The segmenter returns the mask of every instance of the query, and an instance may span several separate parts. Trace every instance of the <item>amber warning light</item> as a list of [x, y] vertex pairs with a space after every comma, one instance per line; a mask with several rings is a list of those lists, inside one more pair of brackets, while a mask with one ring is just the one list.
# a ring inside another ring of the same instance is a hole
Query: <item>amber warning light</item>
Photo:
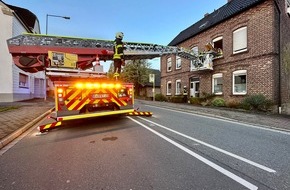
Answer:
[[101, 88], [106, 89], [110, 88], [111, 89], [116, 88], [114, 89], [119, 89], [121, 88], [121, 84], [117, 83], [76, 83], [75, 86], [76, 88], [81, 89], [94, 89], [98, 88], [96, 89]]

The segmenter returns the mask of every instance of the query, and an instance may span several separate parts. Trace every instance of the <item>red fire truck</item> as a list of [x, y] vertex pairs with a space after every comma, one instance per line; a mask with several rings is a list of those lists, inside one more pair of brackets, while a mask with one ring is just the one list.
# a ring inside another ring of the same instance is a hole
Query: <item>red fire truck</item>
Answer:
[[[139, 112], [134, 110], [134, 87], [132, 83], [124, 83], [120, 81], [109, 79], [106, 73], [92, 69], [94, 64], [98, 66], [100, 61], [112, 60], [114, 42], [106, 40], [89, 39], [69, 37], [41, 35], [33, 34], [24, 34], [7, 40], [9, 50], [12, 55], [15, 65], [24, 71], [32, 73], [42, 71], [44, 71], [49, 80], [53, 82], [54, 86], [55, 108], [47, 122], [39, 127], [40, 133], [61, 125], [62, 121], [87, 118], [119, 114], [140, 115], [152, 116], [152, 112]], [[176, 54], [187, 59], [196, 59], [193, 53], [182, 48], [152, 44], [125, 42], [125, 60], [150, 59], [167, 54]]]

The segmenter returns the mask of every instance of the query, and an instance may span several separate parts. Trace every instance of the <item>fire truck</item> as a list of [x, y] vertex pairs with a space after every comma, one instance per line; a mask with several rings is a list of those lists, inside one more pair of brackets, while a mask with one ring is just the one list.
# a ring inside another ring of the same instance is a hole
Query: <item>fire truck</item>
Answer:
[[[32, 73], [44, 71], [48, 79], [53, 82], [54, 86], [55, 108], [45, 123], [38, 127], [40, 132], [44, 132], [61, 125], [63, 121], [113, 115], [125, 114], [130, 115], [140, 115], [151, 116], [153, 112], [139, 112], [134, 109], [134, 85], [131, 83], [124, 83], [121, 81], [107, 78], [107, 73], [95, 68], [100, 66], [100, 61], [113, 60], [113, 53], [114, 41], [69, 37], [45, 35], [33, 34], [30, 33], [17, 36], [7, 40], [8, 48], [12, 56], [15, 65], [24, 71]], [[124, 60], [150, 59], [169, 54], [175, 54], [181, 57], [192, 60], [197, 60], [197, 56], [191, 51], [179, 47], [158, 45], [154, 44], [130, 42], [124, 42]]]

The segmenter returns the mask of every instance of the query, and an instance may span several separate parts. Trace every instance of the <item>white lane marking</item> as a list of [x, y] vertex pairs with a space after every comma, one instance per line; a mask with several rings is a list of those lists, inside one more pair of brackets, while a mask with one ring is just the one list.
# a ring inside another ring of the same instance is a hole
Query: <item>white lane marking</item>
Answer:
[[[258, 129], [272, 132], [279, 133], [287, 135], [290, 135], [290, 132], [286, 131], [282, 131], [281, 129], [276, 128], [276, 129], [270, 126], [262, 127], [249, 124], [243, 123], [241, 123], [237, 121], [233, 121], [226, 119], [219, 118], [202, 115], [199, 115], [195, 113], [186, 112], [172, 109], [163, 108], [155, 106], [150, 105], [146, 105], [144, 106], [152, 107], [169, 111], [191, 115], [199, 117], [201, 117], [213, 120], [217, 120], [230, 123], [246, 126], [246, 127]], [[270, 128], [265, 128], [268, 127]]]
[[199, 155], [185, 147], [168, 138], [165, 136], [150, 128], [138, 121], [132, 118], [127, 116], [128, 118], [146, 129], [170, 143], [175, 146], [194, 157], [204, 163], [213, 168], [219, 172], [225, 175], [242, 185], [249, 189], [253, 190], [257, 190], [258, 188], [258, 187], [247, 181], [229, 171], [221, 167], [205, 158]]
[[208, 147], [225, 154], [230, 156], [247, 163], [251, 165], [259, 168], [266, 171], [271, 173], [275, 173], [276, 171], [272, 169], [257, 163], [242, 157], [227, 151], [212, 145], [197, 139], [184, 134], [166, 127], [164, 126], [149, 120], [145, 119], [141, 117], [137, 117], [139, 118], [150, 123], [160, 127], [164, 129], [172, 132], [186, 138], [201, 144]]

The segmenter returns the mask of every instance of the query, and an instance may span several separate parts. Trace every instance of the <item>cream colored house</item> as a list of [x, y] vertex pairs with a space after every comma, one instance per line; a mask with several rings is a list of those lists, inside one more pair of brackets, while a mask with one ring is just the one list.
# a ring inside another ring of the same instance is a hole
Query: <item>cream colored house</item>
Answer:
[[40, 33], [40, 29], [39, 22], [37, 18], [33, 13], [26, 9], [6, 4], [0, 0], [0, 26], [1, 30], [0, 37], [0, 50], [1, 54], [0, 59], [0, 102], [10, 102], [23, 100], [35, 98], [44, 98], [46, 91], [46, 83], [45, 76], [44, 72], [35, 73], [33, 74], [25, 72], [20, 69], [14, 65], [11, 54], [9, 53], [6, 41], [8, 39], [23, 33]]

